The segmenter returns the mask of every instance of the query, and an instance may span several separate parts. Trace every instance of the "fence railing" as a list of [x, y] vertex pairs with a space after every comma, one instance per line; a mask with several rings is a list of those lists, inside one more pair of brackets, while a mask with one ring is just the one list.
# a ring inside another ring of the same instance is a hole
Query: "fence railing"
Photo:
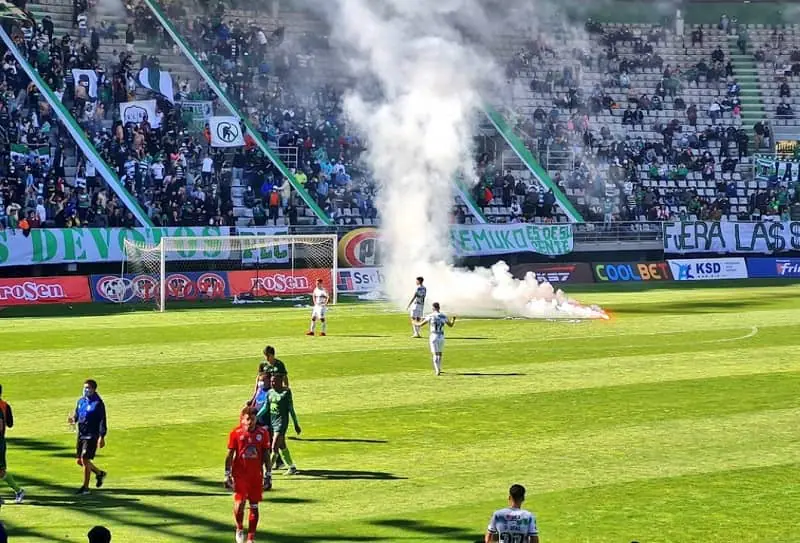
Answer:
[[609, 223], [593, 223], [573, 224], [574, 241], [587, 243], [594, 242], [648, 242], [663, 241], [663, 234], [664, 230], [662, 222], [611, 222]]

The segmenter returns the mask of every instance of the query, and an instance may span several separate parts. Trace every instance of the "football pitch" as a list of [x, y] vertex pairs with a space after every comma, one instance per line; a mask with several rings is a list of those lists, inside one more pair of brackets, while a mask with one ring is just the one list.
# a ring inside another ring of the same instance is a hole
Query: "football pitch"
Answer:
[[[8, 432], [8, 468], [28, 491], [25, 505], [13, 505], [10, 489], [0, 486], [6, 504], [0, 511], [13, 543], [85, 541], [85, 533], [96, 523], [110, 527], [115, 542], [233, 542], [232, 498], [222, 487], [226, 439], [251, 391], [263, 347], [271, 343], [287, 365], [303, 434], [288, 443], [301, 474], [294, 476], [277, 475], [261, 509], [260, 542], [402, 541], [474, 542], [481, 539], [492, 510], [504, 506], [509, 484], [519, 482], [528, 488], [527, 506], [537, 514], [543, 542], [800, 542], [797, 526], [800, 503], [800, 285], [785, 283], [745, 288], [729, 285], [683, 289], [595, 288], [577, 295], [583, 302], [600, 304], [614, 315], [607, 323], [460, 319], [447, 336], [442, 377], [433, 376], [427, 340], [413, 340], [406, 315], [379, 303], [340, 304], [329, 312], [329, 337], [304, 337], [310, 309], [256, 306], [88, 315], [78, 307], [62, 316], [42, 315], [21, 318], [0, 311], [0, 383], [15, 412], [16, 426]], [[110, 473], [105, 486], [88, 496], [74, 496], [82, 476], [74, 460], [74, 436], [66, 422], [86, 378], [96, 379], [110, 415], [107, 447], [98, 454], [98, 464]]]

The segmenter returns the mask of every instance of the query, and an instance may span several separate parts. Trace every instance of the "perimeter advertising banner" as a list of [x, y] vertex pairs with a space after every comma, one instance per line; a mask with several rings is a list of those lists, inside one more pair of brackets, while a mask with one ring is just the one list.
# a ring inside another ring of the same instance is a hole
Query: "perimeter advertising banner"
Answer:
[[672, 276], [670, 268], [667, 262], [629, 262], [625, 263], [599, 263], [591, 264], [596, 278], [600, 282], [626, 282], [649, 281], [668, 281], [672, 280]]
[[251, 296], [255, 297], [270, 296], [287, 296], [310, 295], [314, 289], [317, 279], [322, 279], [325, 287], [330, 293], [332, 289], [332, 269], [320, 268], [317, 269], [253, 270], [235, 271], [227, 272], [227, 282], [230, 296]]
[[337, 289], [339, 293], [352, 294], [359, 294], [371, 292], [379, 290], [385, 282], [385, 278], [380, 268], [371, 268], [340, 269], [337, 273]]
[[747, 265], [748, 273], [750, 278], [800, 278], [800, 258], [747, 258]]
[[664, 223], [664, 252], [670, 254], [699, 253], [707, 252], [716, 253], [775, 253], [789, 251], [800, 251], [800, 222], [790, 221], [733, 222], [723, 221], [690, 221], [692, 222]]
[[676, 281], [716, 280], [725, 279], [744, 279], [748, 278], [748, 271], [744, 258], [711, 258], [709, 259], [670, 259], [668, 262], [673, 276]]
[[[231, 227], [167, 227], [163, 228], [83, 228], [61, 229], [32, 229], [26, 236], [19, 230], [0, 230], [0, 266], [18, 266], [48, 264], [75, 263], [120, 262], [124, 259], [124, 244], [125, 240], [146, 244], [158, 245], [162, 237], [169, 236], [179, 237], [192, 236], [226, 236], [231, 234]], [[202, 249], [195, 243], [187, 242], [185, 250], [180, 251], [175, 255], [183, 260], [223, 259], [228, 255], [224, 247], [209, 247]]]
[[89, 283], [86, 276], [67, 276], [63, 277], [45, 277], [0, 279], [0, 307], [28, 305], [51, 304], [62, 304], [83, 303], [92, 301], [89, 289]]
[[513, 276], [518, 279], [523, 279], [528, 272], [532, 272], [536, 274], [537, 278], [544, 280], [550, 283], [590, 283], [594, 282], [590, 265], [586, 263], [532, 263], [530, 264], [522, 264], [511, 266], [510, 271]]
[[[91, 297], [95, 302], [116, 303], [138, 303], [155, 301], [161, 294], [158, 285], [159, 277], [155, 275], [143, 274], [127, 274], [121, 277], [117, 275], [90, 275]], [[223, 272], [189, 272], [185, 273], [170, 273], [166, 275], [166, 298], [173, 301], [186, 300], [218, 299], [228, 297], [230, 292], [228, 287], [227, 274]]]

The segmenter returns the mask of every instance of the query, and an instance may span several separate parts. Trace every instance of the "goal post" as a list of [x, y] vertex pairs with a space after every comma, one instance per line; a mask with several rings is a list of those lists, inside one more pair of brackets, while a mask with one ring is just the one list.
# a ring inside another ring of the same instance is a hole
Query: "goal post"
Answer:
[[265, 235], [162, 237], [158, 244], [144, 244], [126, 240], [124, 244], [125, 252], [120, 283], [132, 289], [132, 295], [124, 298], [147, 303], [154, 303], [159, 311], [165, 311], [170, 302], [189, 301], [199, 302], [229, 299], [233, 303], [263, 303], [273, 301], [306, 301], [320, 278], [330, 294], [330, 303], [337, 303], [338, 252], [338, 238], [336, 234], [319, 235]]

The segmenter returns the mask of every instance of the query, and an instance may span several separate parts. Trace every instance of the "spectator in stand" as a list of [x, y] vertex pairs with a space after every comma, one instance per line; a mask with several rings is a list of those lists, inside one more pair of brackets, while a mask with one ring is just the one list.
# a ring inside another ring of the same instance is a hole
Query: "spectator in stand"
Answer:
[[134, 29], [133, 25], [129, 24], [126, 31], [125, 38], [126, 45], [126, 49], [128, 53], [134, 53], [135, 47], [135, 38]]

